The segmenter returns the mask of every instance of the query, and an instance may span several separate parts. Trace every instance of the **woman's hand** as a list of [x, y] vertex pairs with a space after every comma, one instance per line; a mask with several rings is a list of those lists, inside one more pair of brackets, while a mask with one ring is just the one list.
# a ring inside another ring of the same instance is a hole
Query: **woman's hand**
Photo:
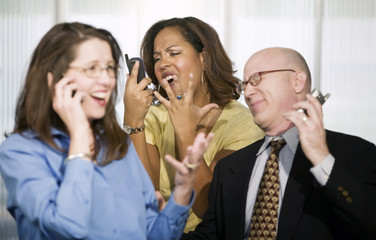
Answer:
[[145, 78], [137, 85], [137, 77], [139, 65], [140, 64], [137, 60], [132, 70], [131, 74], [128, 78], [126, 83], [123, 101], [124, 101], [124, 122], [132, 127], [139, 127], [144, 123], [144, 119], [147, 113], [153, 99], [153, 92], [149, 89], [144, 90], [147, 85], [151, 83], [151, 78]]
[[[72, 77], [63, 77], [60, 81], [55, 84], [54, 89], [54, 93], [52, 97], [52, 106], [54, 110], [59, 116], [62, 120], [70, 133], [78, 132], [83, 129], [91, 128], [82, 106], [82, 102], [85, 101], [86, 94], [79, 90], [77, 85]], [[48, 84], [51, 88], [53, 81], [53, 77], [52, 73], [48, 73]]]
[[161, 191], [155, 191], [156, 196], [158, 203], [158, 207], [159, 211], [162, 211], [166, 205], [166, 202], [165, 202], [163, 197], [161, 193], [159, 192]]
[[[131, 126], [133, 128], [143, 126], [145, 117], [153, 99], [153, 92], [150, 90], [144, 90], [147, 85], [151, 83], [151, 78], [146, 78], [142, 79], [140, 83], [137, 84], [137, 78], [139, 66], [140, 63], [137, 60], [133, 68], [130, 77], [129, 75], [126, 83], [124, 95], [123, 99], [124, 103], [124, 124]], [[149, 156], [148, 144], [147, 146], [145, 132], [141, 132], [136, 134], [131, 134], [130, 137], [134, 145], [138, 155], [141, 161], [152, 181], [157, 190], [159, 186], [159, 179], [155, 176], [154, 171], [159, 171], [159, 169], [153, 169], [154, 164], [160, 164], [158, 163], [150, 162], [155, 159], [159, 160], [159, 156]], [[158, 152], [155, 147], [155, 152], [158, 153]]]
[[212, 132], [206, 138], [204, 133], [199, 133], [196, 137], [192, 145], [187, 147], [187, 153], [182, 162], [178, 161], [169, 155], [165, 156], [166, 160], [174, 167], [176, 171], [175, 176], [175, 180], [174, 199], [177, 204], [184, 205], [189, 205], [190, 199], [194, 184], [198, 166], [199, 166], [203, 160], [203, 155], [207, 149], [214, 135]]
[[[93, 155], [94, 153], [94, 139], [90, 123], [86, 115], [82, 106], [86, 96], [84, 92], [80, 90], [72, 77], [63, 77], [60, 81], [55, 84], [52, 99], [52, 106], [54, 110], [59, 116], [66, 126], [70, 136], [71, 140], [69, 151], [69, 154], [81, 152], [87, 153]], [[53, 81], [53, 74], [48, 72], [47, 77], [49, 86], [52, 87]]]
[[[212, 103], [208, 104], [201, 108], [197, 107], [193, 102], [193, 76], [194, 75], [190, 74], [190, 79], [188, 82], [188, 88], [185, 92], [178, 96], [174, 92], [169, 85], [166, 79], [163, 79], [161, 83], [162, 86], [165, 90], [168, 96], [169, 100], [165, 99], [157, 92], [155, 92], [155, 95], [160, 102], [165, 106], [169, 113], [170, 118], [175, 130], [177, 136], [187, 137], [192, 135], [195, 136], [197, 127], [199, 123], [208, 112], [213, 108], [218, 108], [218, 104]], [[179, 85], [179, 80], [173, 80], [177, 83], [174, 85]]]

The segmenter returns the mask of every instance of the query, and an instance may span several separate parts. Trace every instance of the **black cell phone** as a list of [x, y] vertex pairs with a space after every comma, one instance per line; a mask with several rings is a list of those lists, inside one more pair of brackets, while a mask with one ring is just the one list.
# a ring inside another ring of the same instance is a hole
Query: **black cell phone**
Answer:
[[127, 54], [125, 54], [126, 63], [129, 71], [129, 74], [131, 74], [133, 67], [137, 60], [138, 62], [139, 60], [139, 68], [137, 78], [137, 83], [138, 83], [146, 76], [145, 71], [145, 67], [142, 59], [138, 57], [134, 57], [130, 59], [129, 59]]

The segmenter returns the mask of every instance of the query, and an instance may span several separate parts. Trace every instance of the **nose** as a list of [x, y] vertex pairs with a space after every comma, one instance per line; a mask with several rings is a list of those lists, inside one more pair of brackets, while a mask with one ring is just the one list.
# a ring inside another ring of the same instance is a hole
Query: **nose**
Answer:
[[115, 77], [111, 77], [108, 71], [106, 70], [108, 69], [103, 68], [101, 71], [100, 76], [99, 74], [98, 81], [99, 83], [107, 86], [111, 84], [110, 83], [116, 79], [116, 75]]
[[166, 54], [165, 56], [161, 56], [159, 63], [159, 68], [163, 70], [164, 69], [170, 66], [171, 66], [171, 62], [169, 57]]
[[245, 97], [249, 97], [255, 94], [257, 86], [253, 86], [248, 82], [245, 87], [244, 91], [244, 95]]

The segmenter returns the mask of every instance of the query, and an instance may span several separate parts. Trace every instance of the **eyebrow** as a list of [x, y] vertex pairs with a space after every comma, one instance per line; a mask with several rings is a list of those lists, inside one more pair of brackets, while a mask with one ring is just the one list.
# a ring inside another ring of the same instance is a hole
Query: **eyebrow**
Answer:
[[[168, 52], [173, 51], [171, 49], [175, 47], [180, 47], [180, 45], [174, 45], [170, 46], [164, 49], [164, 51]], [[153, 55], [160, 54], [159, 52], [155, 51], [154, 50]]]
[[[88, 62], [82, 64], [86, 66], [91, 65], [100, 65], [99, 61], [98, 60], [95, 60], [91, 61]], [[115, 63], [115, 61], [113, 60], [109, 61], [108, 61], [104, 64], [107, 65], [114, 65]]]

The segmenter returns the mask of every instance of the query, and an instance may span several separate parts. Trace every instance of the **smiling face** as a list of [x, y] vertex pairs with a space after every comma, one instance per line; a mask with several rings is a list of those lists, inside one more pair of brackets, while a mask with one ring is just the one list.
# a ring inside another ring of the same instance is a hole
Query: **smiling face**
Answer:
[[[105, 41], [96, 38], [92, 38], [80, 44], [76, 49], [76, 57], [70, 64], [68, 69], [64, 75], [67, 77], [72, 77], [74, 82], [78, 85], [78, 91], [82, 91], [84, 95], [82, 106], [88, 119], [91, 120], [103, 118], [106, 112], [106, 107], [112, 94], [116, 81], [116, 76], [110, 76], [105, 69], [109, 69], [113, 68], [115, 64], [109, 44]], [[89, 77], [87, 73], [95, 68], [102, 69], [99, 75], [95, 77]]]
[[161, 82], [163, 78], [168, 78], [170, 86], [176, 95], [179, 87], [176, 83], [181, 82], [182, 91], [186, 92], [187, 87], [191, 72], [193, 74], [194, 84], [194, 100], [197, 105], [201, 105], [203, 101], [208, 102], [208, 97], [201, 88], [201, 75], [204, 68], [204, 63], [203, 53], [198, 53], [189, 42], [185, 40], [177, 28], [168, 27], [163, 29], [159, 32], [154, 40], [154, 54], [153, 52], [155, 74], [159, 82]]
[[[289, 71], [280, 71], [271, 73], [263, 74], [261, 82], [258, 85], [254, 86], [247, 84], [244, 93], [245, 100], [254, 117], [255, 123], [263, 129], [267, 135], [274, 136], [282, 133], [289, 129], [293, 124], [287, 120], [281, 115], [285, 112], [292, 110], [292, 105], [301, 100], [304, 95], [301, 91], [302, 84], [297, 77], [297, 73]], [[248, 79], [253, 74], [257, 72], [281, 69], [291, 69], [298, 70], [296, 65], [287, 57], [286, 52], [279, 49], [266, 49], [254, 54], [247, 62], [244, 69], [244, 80]]]

